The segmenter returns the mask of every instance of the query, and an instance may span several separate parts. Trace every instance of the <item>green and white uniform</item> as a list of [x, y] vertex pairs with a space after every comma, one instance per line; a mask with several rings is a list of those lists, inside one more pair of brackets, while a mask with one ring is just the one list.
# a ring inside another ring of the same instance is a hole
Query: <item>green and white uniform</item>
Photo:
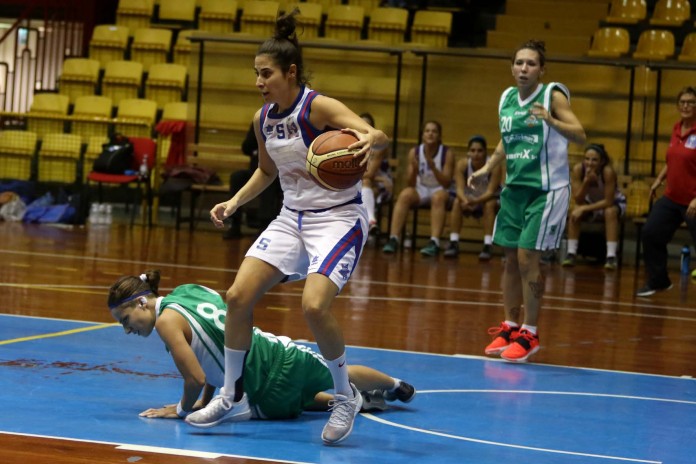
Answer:
[[554, 90], [560, 91], [569, 99], [569, 90], [560, 83], [538, 84], [537, 89], [526, 100], [521, 100], [517, 87], [510, 87], [502, 93], [499, 104], [499, 122], [503, 146], [506, 154], [506, 186], [501, 194], [501, 209], [496, 218], [494, 242], [505, 247], [544, 250], [558, 248], [566, 220], [570, 196], [570, 174], [568, 160], [568, 140], [542, 120], [535, 117], [530, 112], [535, 103], [540, 103], [551, 113], [552, 94]]
[[[297, 417], [303, 410], [313, 404], [316, 393], [333, 388], [332, 378], [323, 358], [307, 347], [295, 344], [288, 337], [272, 335], [254, 327], [251, 348], [244, 365], [244, 389], [259, 418], [284, 419]], [[175, 288], [169, 295], [157, 299], [156, 310], [157, 318], [165, 310], [175, 310], [187, 320], [192, 330], [191, 347], [205, 374], [207, 383], [219, 387], [224, 386], [224, 329], [227, 307], [220, 295], [214, 290], [196, 284], [187, 284]]]

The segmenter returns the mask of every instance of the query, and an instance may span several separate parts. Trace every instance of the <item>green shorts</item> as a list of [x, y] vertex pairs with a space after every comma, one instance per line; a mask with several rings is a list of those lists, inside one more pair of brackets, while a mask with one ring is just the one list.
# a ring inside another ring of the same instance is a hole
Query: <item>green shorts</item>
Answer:
[[249, 395], [250, 402], [256, 405], [261, 414], [261, 418], [272, 419], [289, 419], [297, 417], [308, 407], [312, 405], [316, 394], [323, 391], [333, 388], [333, 381], [329, 370], [319, 355], [303, 345], [296, 345], [296, 349], [286, 351], [284, 356], [276, 361], [272, 366], [266, 366], [269, 370], [266, 382], [257, 392]]
[[559, 248], [562, 235], [564, 231], [568, 212], [570, 196], [570, 185], [549, 192], [526, 187], [512, 186], [507, 186], [501, 191], [500, 202], [501, 206], [496, 218], [493, 237], [494, 243], [502, 247], [519, 248], [534, 250], [546, 250]]

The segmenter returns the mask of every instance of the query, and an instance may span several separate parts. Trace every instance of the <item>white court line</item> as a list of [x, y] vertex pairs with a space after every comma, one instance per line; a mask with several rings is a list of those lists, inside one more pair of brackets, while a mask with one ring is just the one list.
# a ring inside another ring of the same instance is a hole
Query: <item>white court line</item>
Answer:
[[294, 464], [314, 464], [310, 462], [282, 460], [251, 456], [220, 453], [200, 452], [180, 449], [129, 444], [123, 444], [98, 440], [78, 439], [46, 435], [0, 431], [0, 435], [8, 435], [57, 440], [75, 442], [88, 443], [102, 445], [113, 446], [117, 449], [128, 451], [136, 451], [147, 452], [155, 454], [162, 454], [193, 457], [198, 457], [206, 459], [214, 459], [222, 457], [241, 459], [249, 459], [269, 462], [273, 463]]

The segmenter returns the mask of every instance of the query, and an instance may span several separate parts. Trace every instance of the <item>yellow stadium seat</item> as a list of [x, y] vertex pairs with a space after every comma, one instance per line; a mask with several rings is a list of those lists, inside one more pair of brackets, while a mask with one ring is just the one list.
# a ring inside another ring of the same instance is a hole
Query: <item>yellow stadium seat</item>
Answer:
[[166, 63], [171, 46], [172, 31], [167, 29], [146, 28], [136, 30], [133, 41], [131, 45], [131, 59], [142, 63], [144, 72], [148, 72], [151, 65], [157, 63]]
[[131, 36], [136, 29], [149, 27], [153, 15], [154, 5], [153, 0], [119, 0], [116, 13], [116, 25], [127, 27]]
[[363, 8], [366, 16], [371, 17], [373, 10], [379, 7], [381, 0], [348, 0], [349, 5], [359, 6]]
[[109, 142], [108, 136], [92, 136], [87, 138], [85, 151], [83, 159], [83, 168], [82, 183], [86, 181], [87, 174], [91, 171], [94, 161], [103, 150], [103, 145]]
[[448, 12], [441, 12], [420, 10], [415, 13], [414, 20], [411, 30], [411, 42], [422, 43], [435, 47], [447, 47], [449, 37], [451, 32], [452, 14]]
[[110, 98], [102, 96], [82, 96], [76, 100], [72, 114], [71, 133], [76, 134], [81, 136], [83, 143], [86, 143], [90, 137], [97, 136], [106, 138], [108, 134], [111, 122], [112, 102]]
[[171, 102], [164, 105], [163, 110], [162, 116], [162, 120], [180, 120], [184, 121], [188, 119], [188, 103], [184, 102]]
[[159, 6], [158, 21], [169, 21], [188, 22], [193, 23], [195, 20], [196, 0], [159, 0]]
[[96, 60], [81, 58], [69, 58], [64, 61], [61, 74], [59, 78], [59, 93], [68, 97], [70, 102], [74, 103], [79, 96], [86, 95], [95, 95], [99, 76], [100, 63]]
[[115, 132], [131, 137], [150, 137], [155, 121], [157, 110], [157, 102], [145, 99], [125, 99], [120, 102], [117, 109], [115, 128]]
[[182, 100], [185, 87], [187, 70], [184, 66], [176, 64], [161, 63], [152, 65], [145, 85], [145, 98], [156, 101], [158, 108], [162, 108], [166, 103], [173, 102], [177, 102]]
[[591, 57], [617, 57], [629, 53], [630, 43], [630, 36], [627, 29], [618, 27], [605, 27], [599, 29], [594, 33], [590, 49], [587, 54]]
[[37, 133], [39, 139], [45, 134], [53, 132], [64, 132], [65, 118], [68, 112], [69, 100], [67, 96], [54, 93], [40, 93], [34, 95], [27, 119], [27, 130]]
[[408, 18], [408, 10], [397, 8], [377, 8], [371, 11], [368, 32], [368, 39], [375, 40], [390, 44], [399, 44], [404, 42]]
[[89, 57], [99, 61], [101, 69], [104, 69], [107, 63], [111, 61], [124, 59], [127, 47], [130, 31], [128, 27], [113, 25], [99, 25], [94, 28], [92, 37], [89, 44]]
[[318, 4], [322, 6], [322, 11], [323, 13], [327, 13], [331, 6], [338, 5], [342, 4], [342, 0], [306, 0], [306, 3], [311, 3]]
[[659, 0], [656, 4], [652, 15], [649, 22], [653, 26], [681, 26], [684, 22], [690, 18], [691, 13], [689, 0]]
[[329, 8], [325, 25], [325, 37], [332, 38], [347, 42], [355, 42], [360, 40], [365, 16], [363, 7], [351, 5], [334, 5]]
[[217, 33], [226, 33], [233, 32], [235, 25], [238, 5], [236, 0], [201, 0], [201, 8], [198, 19], [199, 29]]
[[173, 48], [173, 63], [182, 65], [188, 67], [192, 48], [192, 43], [188, 39], [194, 32], [201, 32], [198, 30], [194, 30], [188, 29], [179, 31], [176, 42]]
[[274, 1], [258, 0], [246, 0], [242, 11], [241, 22], [241, 32], [264, 37], [271, 36], [274, 32], [279, 10], [279, 3]]
[[656, 30], [652, 29], [643, 31], [640, 35], [633, 58], [637, 59], [652, 60], [664, 60], [675, 54], [675, 43], [674, 36], [669, 30]]
[[678, 61], [687, 62], [696, 62], [696, 32], [692, 32], [685, 37], [681, 47], [680, 53], [678, 56]]
[[82, 145], [81, 136], [74, 134], [53, 133], [44, 135], [38, 154], [38, 181], [43, 182], [78, 183], [78, 170], [81, 154]]
[[32, 176], [32, 162], [36, 152], [37, 138], [37, 134], [29, 131], [9, 130], [0, 131], [0, 179], [30, 180]]
[[307, 39], [314, 39], [318, 37], [322, 19], [322, 6], [317, 3], [309, 3], [305, 2], [301, 3], [293, 2], [285, 5], [284, 10], [287, 13], [293, 11], [296, 7], [299, 11], [298, 20], [299, 25], [297, 30], [300, 40]]
[[102, 82], [102, 95], [111, 98], [113, 106], [117, 106], [122, 99], [131, 98], [138, 98], [141, 88], [143, 73], [143, 64], [136, 61], [113, 61], [107, 64]]
[[645, 0], [612, 0], [609, 13], [606, 19], [606, 21], [610, 23], [631, 24], [635, 24], [645, 19], [647, 15], [647, 5]]

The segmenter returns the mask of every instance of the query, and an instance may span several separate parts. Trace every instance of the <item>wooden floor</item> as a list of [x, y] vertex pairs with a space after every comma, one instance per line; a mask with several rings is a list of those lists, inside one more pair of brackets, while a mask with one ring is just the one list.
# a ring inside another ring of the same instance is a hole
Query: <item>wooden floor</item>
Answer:
[[[220, 233], [204, 226], [193, 232], [162, 226], [149, 228], [120, 224], [99, 228], [58, 228], [49, 226], [0, 223], [0, 313], [113, 323], [106, 307], [107, 287], [121, 275], [141, 273], [154, 267], [163, 271], [162, 292], [184, 283], [196, 282], [223, 292], [230, 284], [253, 236], [234, 241], [223, 241]], [[632, 296], [643, 283], [643, 271], [628, 265], [613, 273], [588, 264], [565, 270], [557, 264], [547, 266], [546, 291], [539, 328], [542, 350], [532, 359], [535, 363], [596, 368], [676, 376], [696, 374], [691, 354], [696, 338], [696, 282], [678, 279], [676, 259], [672, 264], [674, 288], [648, 299]], [[475, 253], [462, 254], [457, 260], [424, 258], [410, 250], [394, 256], [385, 256], [376, 248], [366, 248], [357, 270], [334, 305], [349, 345], [435, 353], [481, 355], [489, 339], [487, 329], [498, 324], [502, 317], [500, 284], [502, 266], [500, 255], [489, 263], [479, 263]], [[106, 445], [54, 441], [0, 434], [0, 462], [111, 463], [126, 462], [127, 455]], [[255, 324], [267, 331], [312, 341], [299, 307], [302, 283], [278, 285], [263, 300], [255, 312]], [[142, 463], [213, 462], [203, 458], [179, 459], [169, 456], [143, 454]], [[214, 462], [254, 462], [219, 458]]]

